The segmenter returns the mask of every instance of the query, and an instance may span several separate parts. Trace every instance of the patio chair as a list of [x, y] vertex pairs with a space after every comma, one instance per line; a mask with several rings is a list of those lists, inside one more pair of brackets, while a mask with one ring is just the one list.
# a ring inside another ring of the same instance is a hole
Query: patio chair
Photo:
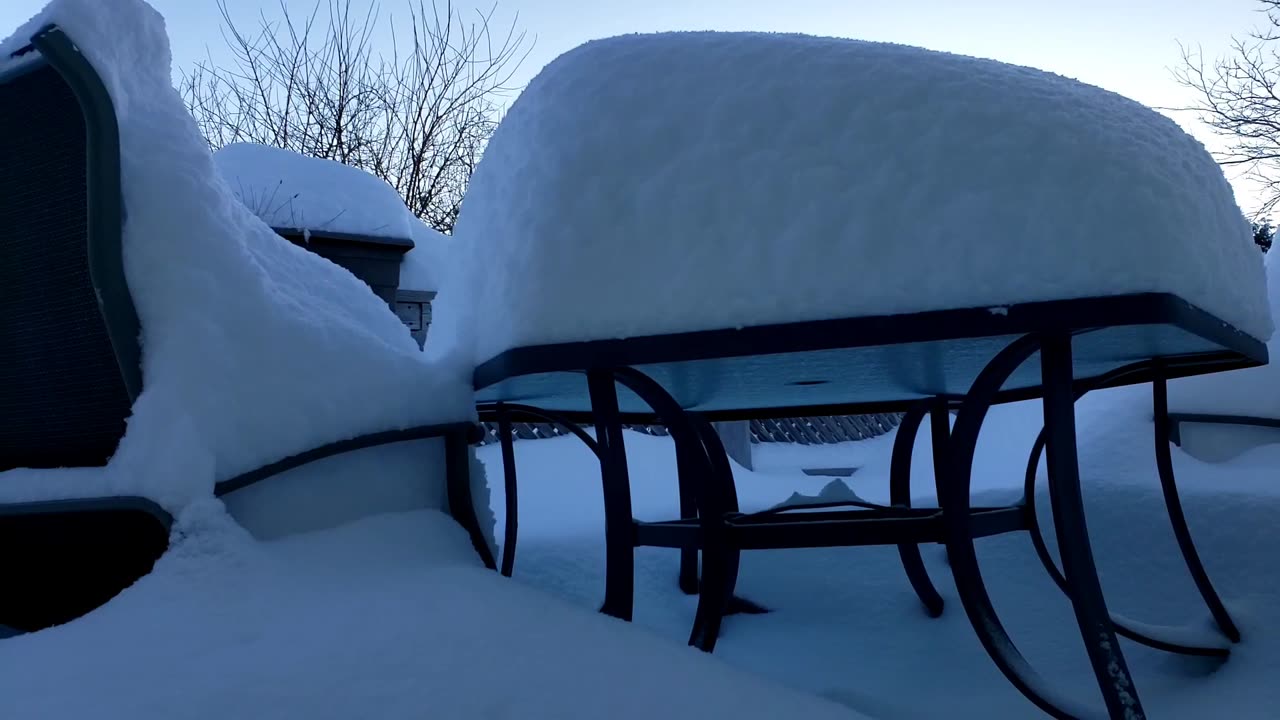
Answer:
[[[51, 25], [38, 32], [27, 46], [0, 61], [10, 69], [0, 74], [0, 307], [0, 470], [105, 466], [124, 433], [133, 402], [142, 390], [140, 325], [124, 271], [122, 247], [123, 208], [118, 128], [111, 97], [93, 68], [63, 31]], [[97, 607], [147, 573], [167, 547], [172, 517], [148, 498], [101, 496], [0, 504], [0, 631], [0, 637], [67, 622]], [[345, 440], [303, 452], [217, 484], [219, 496], [307, 463], [359, 448], [439, 436], [446, 444], [448, 504], [489, 568], [495, 565], [471, 504], [467, 445], [478, 437], [474, 423], [458, 423], [394, 430]]]

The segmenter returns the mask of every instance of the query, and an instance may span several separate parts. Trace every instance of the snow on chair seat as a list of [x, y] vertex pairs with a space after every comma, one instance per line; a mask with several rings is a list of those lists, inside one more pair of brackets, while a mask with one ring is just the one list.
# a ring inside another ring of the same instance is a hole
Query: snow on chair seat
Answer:
[[[6, 290], [0, 300], [0, 367], [6, 375], [0, 402], [0, 521], [7, 589], [0, 600], [0, 623], [24, 631], [72, 619], [126, 587], [165, 549], [170, 518], [201, 498], [256, 491], [269, 476], [307, 480], [293, 469], [334, 455], [384, 444], [423, 446], [422, 452], [395, 452], [371, 474], [354, 474], [329, 464], [309, 493], [332, 492], [337, 481], [397, 504], [391, 508], [368, 502], [322, 522], [345, 522], [353, 510], [448, 508], [468, 530], [478, 555], [491, 566], [490, 543], [472, 507], [467, 444], [475, 427], [466, 369], [425, 361], [418, 346], [387, 305], [349, 272], [283, 240], [241, 206], [215, 171], [209, 150], [171, 85], [168, 49], [161, 18], [143, 3], [58, 0], [0, 45], [0, 183], [0, 241]], [[90, 557], [116, 560], [116, 572], [98, 571]], [[305, 500], [282, 509], [292, 516], [307, 511]]]

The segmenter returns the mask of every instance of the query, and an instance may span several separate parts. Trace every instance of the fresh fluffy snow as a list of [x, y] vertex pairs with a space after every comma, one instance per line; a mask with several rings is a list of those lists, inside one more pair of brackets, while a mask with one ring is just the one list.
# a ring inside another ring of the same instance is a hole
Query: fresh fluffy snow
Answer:
[[474, 176], [455, 229], [462, 259], [440, 293], [435, 338], [458, 335], [461, 350], [480, 362], [513, 346], [961, 307], [1007, 307], [1010, 303], [1143, 292], [1172, 292], [1261, 339], [1271, 334], [1260, 256], [1224, 175], [1204, 148], [1169, 119], [1117, 94], [1038, 70], [898, 45], [791, 35], [697, 32], [624, 36], [587, 43], [550, 63], [517, 98], [489, 143]]
[[101, 75], [111, 95], [119, 121], [125, 206], [124, 255], [127, 277], [141, 320], [144, 386], [118, 451], [105, 469], [58, 471], [13, 470], [0, 478], [0, 502], [98, 494], [142, 494], [173, 510], [209, 492], [215, 482], [318, 445], [370, 432], [470, 418], [473, 412], [468, 368], [429, 363], [390, 308], [349, 272], [278, 237], [237, 199], [234, 187], [220, 177], [206, 144], [171, 84], [170, 54], [161, 16], [138, 0], [57, 0], [0, 46], [0, 57], [6, 57], [46, 23], [60, 24]]
[[[830, 698], [874, 718], [1041, 718], [995, 668], [976, 639], [956, 596], [942, 547], [922, 547], [925, 564], [947, 607], [940, 619], [927, 618], [910, 588], [894, 546], [744, 552], [737, 594], [771, 609], [769, 614], [728, 616], [715, 655], [733, 665]], [[1280, 702], [1280, 689], [1273, 681], [1280, 668], [1280, 583], [1273, 550], [1280, 542], [1280, 487], [1275, 480], [1280, 448], [1272, 445], [1221, 465], [1207, 465], [1174, 449], [1174, 460], [1186, 511], [1203, 560], [1245, 635], [1227, 662], [1180, 657], [1121, 641], [1149, 716], [1191, 720], [1206, 717], [1266, 718]], [[1111, 610], [1186, 639], [1214, 638], [1211, 621], [1184, 567], [1165, 516], [1153, 457], [1149, 387], [1134, 387], [1090, 395], [1079, 403], [1081, 466], [1092, 543]], [[586, 609], [598, 608], [604, 585], [603, 517], [597, 466], [589, 452], [572, 438], [516, 442], [522, 503], [515, 579], [560, 595]], [[978, 553], [991, 596], [1015, 642], [1056, 691], [1102, 708], [1067, 599], [1049, 582], [1024, 534], [979, 540]], [[769, 456], [765, 473], [734, 467], [744, 511], [767, 508], [792, 495], [817, 496], [827, 479], [803, 476], [798, 468], [833, 464], [861, 466], [847, 482], [861, 498], [887, 503], [889, 454], [895, 432], [882, 438], [839, 446], [757, 446], [757, 458]], [[981, 436], [975, 465], [974, 504], [1004, 504], [1018, 499], [1028, 450], [1041, 422], [1038, 402], [993, 407]], [[697, 600], [676, 588], [678, 554], [670, 550], [643, 547], [637, 551], [635, 622], [679, 644], [687, 638]], [[637, 518], [654, 520], [675, 518], [678, 509], [674, 454], [670, 439], [626, 433]], [[931, 449], [926, 426], [916, 443], [912, 480], [918, 505], [933, 504]], [[1038, 509], [1049, 546], [1055, 547], [1044, 477], [1040, 477]], [[502, 469], [499, 448], [486, 445], [479, 453], [494, 474]]]
[[407, 290], [438, 291], [453, 261], [453, 254], [457, 252], [457, 244], [449, 237], [435, 230], [416, 218], [412, 218], [410, 222], [411, 236], [415, 247], [404, 255], [400, 268], [400, 288]]
[[223, 147], [213, 154], [215, 166], [237, 197], [261, 220], [272, 227], [334, 232], [406, 239], [411, 237], [410, 215], [397, 192], [383, 180], [362, 170], [331, 160], [309, 157], [288, 150], [251, 143], [235, 143]]
[[72, 624], [0, 642], [0, 691], [6, 720], [174, 718], [221, 720], [236, 717], [315, 720], [361, 718], [616, 720], [735, 718], [762, 720], [789, 717], [856, 720], [860, 714], [732, 668], [720, 660], [663, 639], [642, 628], [579, 609], [482, 568], [461, 529], [446, 516], [428, 511], [377, 516], [330, 531], [265, 543], [254, 541], [213, 501], [194, 504], [179, 520], [172, 549], [149, 575], [102, 608]]
[[[1170, 412], [1240, 415], [1280, 419], [1280, 337], [1273, 337], [1268, 344], [1269, 355], [1274, 360], [1266, 366], [1230, 372], [1199, 376], [1172, 381], [1169, 390]], [[1269, 253], [1265, 264], [1272, 317], [1280, 316], [1280, 261], [1275, 253]]]

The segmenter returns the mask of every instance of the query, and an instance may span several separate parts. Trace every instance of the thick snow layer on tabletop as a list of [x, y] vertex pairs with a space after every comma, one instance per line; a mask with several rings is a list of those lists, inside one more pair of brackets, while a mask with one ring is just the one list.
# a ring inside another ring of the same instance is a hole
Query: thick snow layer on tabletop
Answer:
[[[1169, 406], [1171, 412], [1241, 415], [1276, 419], [1280, 419], [1280, 337], [1273, 337], [1267, 345], [1271, 361], [1267, 366], [1231, 372], [1200, 376], [1172, 381], [1169, 386]], [[1275, 253], [1269, 253], [1265, 262], [1270, 305], [1273, 317], [1280, 317], [1280, 260]]]
[[383, 180], [365, 171], [331, 160], [309, 157], [288, 150], [251, 143], [235, 143], [223, 147], [213, 154], [215, 166], [237, 197], [262, 221], [273, 227], [408, 239], [410, 235], [409, 214], [397, 192]]
[[435, 230], [416, 218], [410, 218], [411, 234], [415, 247], [404, 255], [400, 268], [400, 288], [408, 290], [438, 291], [444, 278], [448, 275], [458, 244], [451, 238]]
[[549, 63], [518, 97], [485, 149], [454, 231], [463, 248], [462, 270], [443, 287], [436, 322], [465, 329], [463, 350], [481, 361], [513, 346], [800, 321], [1144, 292], [1172, 292], [1261, 339], [1270, 336], [1261, 259], [1227, 181], [1206, 150], [1168, 118], [1117, 94], [1037, 70], [899, 45], [779, 34], [693, 32], [619, 37], [587, 43]]
[[595, 612], [577, 608], [481, 568], [461, 528], [440, 513], [424, 512], [379, 516], [333, 530], [269, 543], [255, 542], [212, 501], [193, 505], [178, 521], [173, 547], [151, 574], [100, 609], [68, 625], [0, 642], [0, 691], [7, 720], [182, 717], [193, 720], [235, 718], [491, 718], [567, 720], [736, 717], [751, 720], [802, 717], [818, 720], [861, 717], [850, 710], [729, 667], [722, 661]]
[[209, 149], [171, 83], [170, 53], [161, 16], [138, 0], [57, 0], [0, 46], [4, 58], [47, 22], [61, 25], [101, 76], [112, 98], [119, 122], [124, 202], [128, 214], [123, 239], [126, 276], [141, 320], [144, 389], [134, 406], [125, 437], [105, 470], [9, 471], [0, 483], [0, 501], [97, 494], [135, 493], [151, 497], [172, 510], [209, 491], [215, 482], [310, 448], [357, 435], [412, 425], [469, 419], [473, 412], [468, 369], [429, 363], [390, 308], [349, 272], [279, 238], [242, 204], [217, 171]]

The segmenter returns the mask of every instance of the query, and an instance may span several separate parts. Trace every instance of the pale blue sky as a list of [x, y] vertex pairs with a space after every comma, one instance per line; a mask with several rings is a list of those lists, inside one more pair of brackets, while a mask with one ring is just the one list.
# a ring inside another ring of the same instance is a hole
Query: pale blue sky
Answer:
[[[1232, 34], [1241, 35], [1265, 20], [1252, 0], [850, 0], [498, 0], [496, 22], [505, 25], [518, 15], [518, 23], [536, 42], [515, 80], [524, 82], [557, 55], [589, 39], [629, 32], [687, 29], [790, 31], [897, 42], [991, 58], [1046, 69], [1110, 89], [1153, 106], [1178, 106], [1193, 99], [1173, 81], [1169, 70], [1179, 62], [1178, 41], [1202, 46], [1208, 56], [1226, 53]], [[150, 0], [167, 19], [176, 65], [188, 65], [209, 49], [217, 52], [221, 44], [216, 0]], [[44, 6], [46, 0], [3, 0], [0, 6], [0, 35], [21, 23]], [[277, 0], [229, 0], [234, 15], [248, 22], [261, 10], [276, 12]], [[1177, 119], [1209, 145], [1217, 142], [1188, 116]], [[488, 0], [454, 0], [465, 12], [492, 7]], [[1255, 200], [1248, 187], [1237, 184], [1241, 205], [1250, 206]], [[382, 0], [383, 12], [403, 12], [404, 4], [399, 0]], [[286, 0], [291, 7], [310, 8], [314, 0]]]

